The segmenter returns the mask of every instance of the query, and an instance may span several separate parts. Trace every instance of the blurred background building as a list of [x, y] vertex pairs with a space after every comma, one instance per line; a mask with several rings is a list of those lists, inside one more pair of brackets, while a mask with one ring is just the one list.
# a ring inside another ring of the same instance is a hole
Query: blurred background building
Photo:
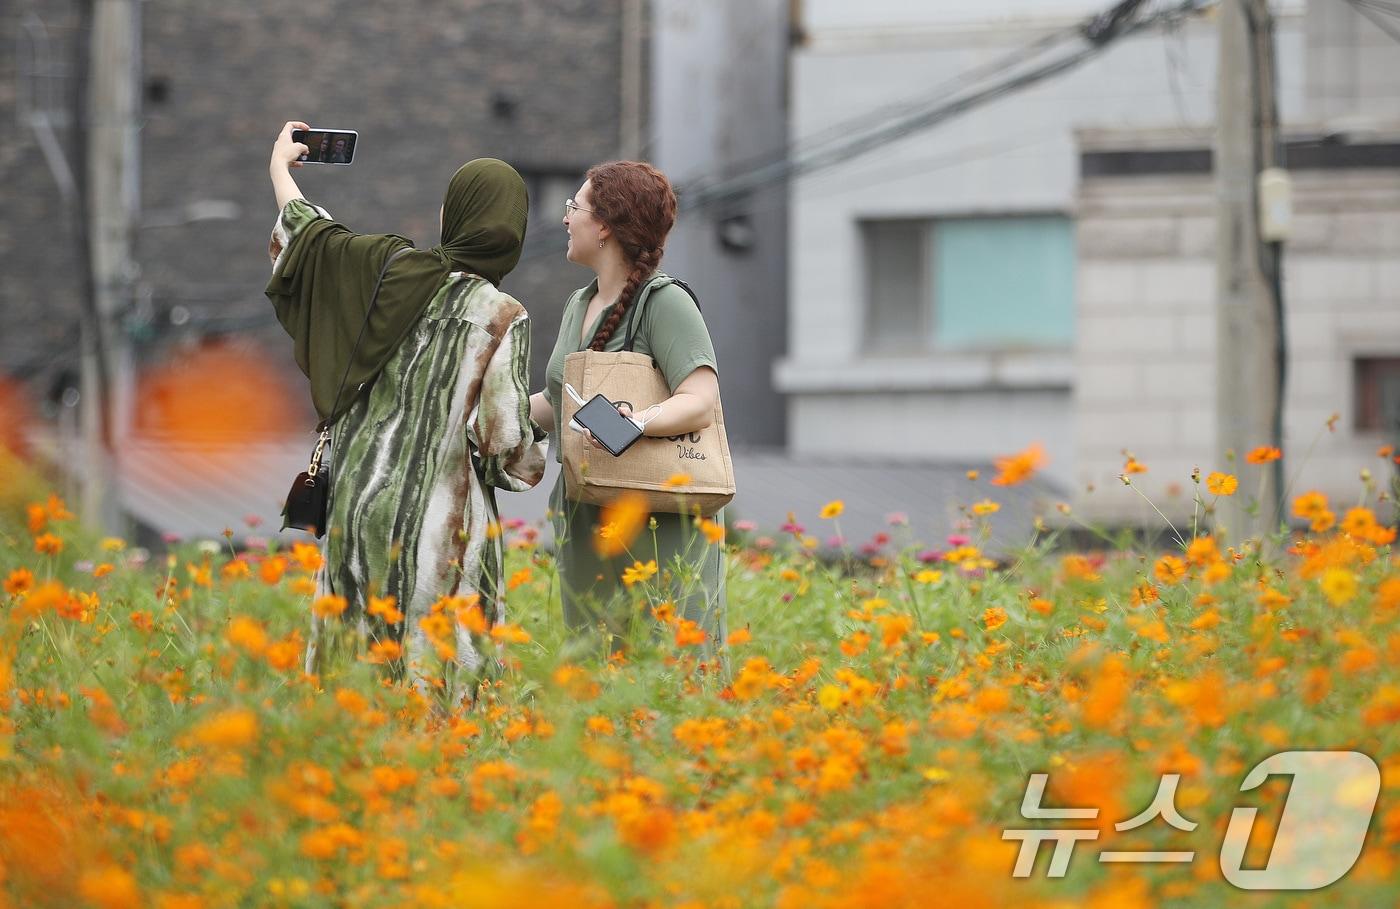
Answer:
[[574, 194], [588, 165], [640, 150], [649, 105], [646, 5], [640, 0], [522, 4], [505, 0], [461, 0], [369, 7], [326, 2], [193, 4], [163, 0], [128, 4], [131, 27], [125, 65], [97, 58], [93, 4], [82, 0], [17, 0], [0, 8], [0, 122], [0, 179], [7, 186], [0, 238], [0, 374], [23, 383], [63, 460], [79, 466], [82, 332], [92, 288], [92, 178], [94, 79], [134, 79], [132, 168], [118, 189], [130, 220], [112, 313], [111, 368], [114, 393], [125, 403], [114, 428], [116, 509], [149, 533], [207, 534], [251, 514], [273, 524], [286, 485], [309, 454], [314, 418], [288, 342], [262, 292], [270, 270], [265, 246], [276, 213], [266, 169], [272, 142], [287, 118], [360, 130], [357, 158], [351, 168], [302, 168], [295, 173], [304, 193], [354, 230], [402, 234], [422, 247], [437, 243], [438, 211], [449, 177], [464, 160], [489, 154], [511, 161], [530, 185], [531, 213], [525, 254], [504, 288], [528, 304], [535, 324], [534, 383], [538, 388], [566, 296], [589, 276], [563, 258], [562, 202]]
[[[995, 83], [1088, 45], [1082, 24], [1104, 6], [1083, 0], [1006, 0], [974, 3], [880, 0], [852, 3], [805, 3], [802, 44], [792, 59], [794, 146], [811, 137], [895, 127], [897, 137], [792, 182], [789, 351], [774, 373], [788, 400], [790, 446], [795, 453], [842, 453], [916, 460], [982, 459], [1043, 439], [1050, 455], [1049, 470], [1088, 520], [1158, 524], [1150, 506], [1116, 479], [1130, 454], [1150, 469], [1133, 482], [1170, 514], [1190, 514], [1192, 467], [1247, 472], [1243, 464], [1227, 465], [1217, 431], [1216, 385], [1217, 217], [1212, 161], [1216, 122], [1219, 15], [1215, 9], [1162, 16], [1153, 26], [1118, 38], [1079, 66], [968, 109], [934, 128], [921, 127], [919, 118], [980, 84]], [[1376, 452], [1400, 427], [1400, 87], [1400, 5], [1355, 0], [1287, 0], [1273, 3], [1282, 161], [1294, 180], [1293, 233], [1283, 258], [1288, 359], [1284, 438], [1294, 493], [1310, 487], [1352, 499], [1362, 467], [1386, 471]], [[1173, 5], [1151, 2], [1142, 15], [1162, 14]]]
[[[1225, 469], [1218, 400], [1219, 182], [1215, 171], [1221, 16], [1210, 2], [1071, 0], [751, 0], [456, 0], [347, 8], [322, 0], [287, 5], [13, 0], [0, 10], [0, 141], [0, 377], [8, 432], [28, 413], [27, 439], [82, 479], [95, 349], [102, 348], [114, 401], [107, 519], [148, 539], [274, 524], [285, 488], [308, 454], [313, 418], [287, 342], [263, 294], [273, 205], [265, 162], [284, 119], [361, 131], [353, 167], [298, 170], [304, 192], [352, 228], [435, 243], [441, 191], [458, 163], [481, 154], [509, 159], [531, 185], [531, 227], [521, 265], [504, 286], [531, 309], [537, 388], [567, 294], [590, 276], [564, 260], [560, 210], [590, 164], [622, 156], [651, 159], [674, 179], [683, 201], [664, 267], [696, 288], [716, 344], [741, 493], [731, 512], [770, 528], [831, 498], [847, 499], [847, 536], [869, 538], [892, 512], [907, 512], [925, 537], [958, 528], [959, 505], [993, 492], [1006, 506], [996, 520], [1012, 536], [1061, 498], [1090, 520], [1129, 524], [1159, 521], [1138, 495], [1115, 480], [1129, 454], [1151, 468], [1134, 482], [1170, 514], [1190, 510], [1190, 469]], [[1283, 441], [1294, 486], [1348, 497], [1400, 420], [1400, 5], [1389, 0], [1280, 0], [1272, 5], [1281, 164], [1293, 178], [1292, 231], [1282, 250], [1288, 368]], [[1036, 441], [1050, 454], [1043, 483], [989, 491], [964, 477]], [[114, 6], [131, 10], [125, 53], [94, 12]], [[544, 490], [501, 500], [507, 514], [536, 518], [544, 512]]]

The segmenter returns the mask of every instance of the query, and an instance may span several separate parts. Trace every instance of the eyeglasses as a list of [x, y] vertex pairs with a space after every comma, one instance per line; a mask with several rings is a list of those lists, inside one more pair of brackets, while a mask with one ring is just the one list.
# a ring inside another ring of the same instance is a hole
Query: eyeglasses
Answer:
[[590, 213], [595, 213], [593, 210], [581, 207], [571, 198], [565, 201], [564, 205], [566, 217], [576, 212], [580, 211]]

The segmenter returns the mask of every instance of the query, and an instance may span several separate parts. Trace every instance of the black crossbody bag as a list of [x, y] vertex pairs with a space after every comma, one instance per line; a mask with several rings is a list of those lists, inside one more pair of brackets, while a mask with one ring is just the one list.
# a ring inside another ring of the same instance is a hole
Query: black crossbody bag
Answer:
[[[297, 476], [286, 498], [282, 512], [284, 530], [293, 528], [310, 532], [318, 539], [324, 536], [327, 524], [329, 491], [331, 482], [330, 465], [325, 462], [325, 450], [331, 439], [330, 422], [323, 419], [317, 426], [318, 437], [307, 470]], [[364, 320], [351, 352], [333, 404], [332, 415], [336, 412], [352, 364], [376, 303], [380, 288], [390, 265], [398, 256], [410, 250], [409, 246], [396, 251], [387, 258], [377, 279]]]

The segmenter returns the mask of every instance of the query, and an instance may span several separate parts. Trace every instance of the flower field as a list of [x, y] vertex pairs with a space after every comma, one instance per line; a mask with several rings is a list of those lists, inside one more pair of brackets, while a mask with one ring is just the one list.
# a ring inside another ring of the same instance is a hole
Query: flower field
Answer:
[[[577, 907], [1376, 906], [1400, 904], [1400, 563], [1394, 553], [1393, 502], [1362, 488], [1358, 505], [1303, 492], [1290, 505], [1310, 527], [1269, 546], [1234, 545], [1211, 534], [1208, 505], [1248, 483], [1250, 466], [1197, 480], [1203, 520], [1152, 547], [1069, 550], [1050, 527], [1012, 545], [985, 537], [998, 487], [969, 479], [965, 527], [950, 541], [909, 540], [899, 520], [859, 558], [821, 558], [816, 536], [839, 531], [840, 500], [763, 538], [751, 530], [700, 528], [729, 553], [728, 642], [709, 663], [703, 639], [651, 595], [665, 568], [639, 562], [628, 576], [640, 610], [654, 609], [619, 654], [563, 631], [553, 564], [534, 527], [507, 526], [510, 624], [487, 629], [473, 603], [443, 601], [429, 618], [448, 658], [454, 624], [469, 626], [501, 660], [475, 706], [453, 709], [385, 677], [393, 646], [363, 646], [332, 675], [308, 678], [302, 664], [311, 610], [333, 615], [343, 604], [312, 601], [318, 549], [184, 542], [159, 557], [87, 532], [35, 481], [4, 481], [0, 509], [0, 907]], [[1314, 893], [1242, 892], [1223, 878], [1218, 854], [1233, 807], [1260, 806], [1245, 867], [1263, 867], [1279, 824], [1287, 778], [1241, 793], [1244, 774], [1263, 758], [1288, 749], [1353, 749], [1381, 765], [1382, 786], [1362, 856], [1342, 881]], [[1057, 825], [1021, 817], [1030, 774], [1049, 775], [1043, 806], [1099, 808], [1097, 818], [1058, 824], [1096, 832], [1077, 844], [1064, 877], [1047, 877], [1048, 844], [1028, 877], [1013, 876], [1019, 846], [1003, 830]], [[1180, 774], [1173, 805], [1196, 826], [1189, 833], [1158, 820], [1122, 833], [1114, 826], [1150, 806], [1164, 774]], [[1167, 864], [1101, 862], [1105, 850], [1192, 850], [1193, 861]], [[380, 600], [371, 608], [392, 619], [397, 605]], [[1006, 483], [1031, 472], [1008, 461]]]

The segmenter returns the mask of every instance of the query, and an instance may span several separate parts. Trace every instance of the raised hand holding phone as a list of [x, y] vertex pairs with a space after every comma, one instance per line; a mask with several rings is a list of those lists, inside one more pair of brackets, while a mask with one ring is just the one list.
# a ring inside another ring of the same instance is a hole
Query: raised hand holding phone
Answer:
[[318, 128], [305, 127], [293, 130], [291, 136], [293, 142], [301, 144], [306, 150], [298, 159], [302, 163], [345, 165], [352, 163], [358, 139], [358, 131], [346, 129]]
[[301, 158], [309, 151], [308, 147], [294, 138], [294, 133], [299, 130], [305, 130], [309, 129], [308, 125], [300, 121], [288, 121], [283, 127], [275, 143], [272, 151], [271, 162], [273, 166], [281, 165], [287, 167], [302, 167]]

